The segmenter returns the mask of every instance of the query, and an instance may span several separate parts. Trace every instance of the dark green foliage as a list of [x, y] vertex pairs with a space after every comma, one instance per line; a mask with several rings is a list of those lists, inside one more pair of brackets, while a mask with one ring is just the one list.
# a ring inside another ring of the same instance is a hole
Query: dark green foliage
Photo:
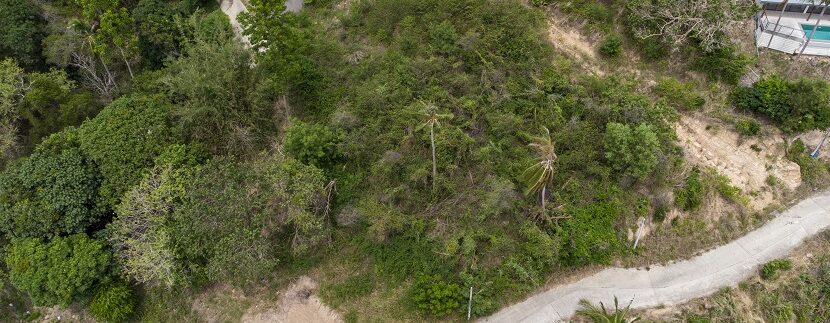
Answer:
[[559, 256], [559, 250], [561, 246], [561, 242], [557, 240], [556, 236], [552, 236], [543, 231], [537, 226], [531, 223], [526, 223], [521, 229], [521, 235], [525, 240], [522, 244], [522, 254], [528, 256], [532, 261], [535, 270], [543, 270], [556, 263]]
[[28, 140], [30, 144], [36, 144], [43, 138], [68, 126], [78, 126], [86, 119], [94, 116], [99, 111], [99, 106], [94, 100], [92, 93], [76, 89], [75, 83], [70, 80], [65, 72], [57, 70], [52, 70], [47, 73], [32, 73], [28, 75], [30, 86], [21, 109], [21, 116], [26, 119], [30, 127], [28, 131]]
[[87, 227], [97, 222], [101, 214], [98, 201], [98, 191], [101, 180], [97, 167], [78, 146], [77, 131], [71, 129], [51, 136], [38, 147], [32, 155], [13, 164], [0, 175], [0, 226], [5, 234], [10, 237], [51, 237], [61, 234], [83, 233]]
[[742, 53], [734, 46], [724, 46], [707, 51], [699, 50], [691, 56], [692, 61], [691, 65], [692, 69], [702, 73], [709, 79], [713, 81], [719, 81], [733, 85], [737, 84], [747, 71], [752, 59]]
[[830, 126], [830, 85], [824, 80], [801, 79], [790, 81], [774, 76], [756, 82], [752, 87], [740, 87], [735, 89], [732, 94], [733, 102], [738, 108], [762, 114], [778, 124], [782, 130], [788, 133], [799, 132], [816, 129], [823, 129]]
[[38, 6], [34, 1], [28, 0], [0, 0], [0, 26], [5, 27], [0, 29], [0, 60], [7, 57], [11, 57], [15, 59], [24, 67], [28, 69], [43, 69], [43, 58], [41, 54], [42, 47], [41, 43], [45, 33], [43, 31], [45, 23], [41, 17]]
[[447, 282], [437, 275], [428, 275], [422, 274], [417, 277], [412, 289], [412, 300], [418, 309], [425, 312], [438, 317], [445, 316], [460, 308], [464, 299], [464, 295], [461, 287], [455, 283]]
[[290, 126], [286, 129], [285, 142], [285, 151], [292, 157], [306, 164], [324, 168], [332, 166], [342, 157], [339, 145], [343, 139], [343, 133], [337, 129], [334, 129], [323, 125], [307, 123], [297, 120], [293, 120]]
[[761, 127], [760, 123], [754, 120], [750, 119], [741, 119], [736, 122], [735, 126], [738, 133], [745, 136], [752, 136], [757, 135], [760, 131]]
[[679, 110], [695, 110], [699, 109], [704, 105], [706, 101], [704, 97], [698, 94], [693, 84], [691, 83], [685, 83], [673, 78], [661, 78], [657, 83], [652, 90], [669, 105], [678, 109]]
[[604, 39], [601, 43], [599, 49], [600, 53], [607, 57], [611, 57], [612, 58], [621, 56], [622, 50], [622, 39], [619, 35], [615, 34], [611, 34]]
[[603, 202], [596, 202], [584, 207], [570, 210], [571, 218], [565, 221], [561, 226], [563, 248], [562, 249], [564, 258], [568, 263], [576, 265], [593, 264], [606, 264], [616, 252], [621, 244], [613, 227], [621, 213], [619, 202], [613, 201], [605, 201]]
[[182, 141], [172, 128], [171, 106], [160, 97], [124, 97], [113, 102], [95, 118], [83, 124], [78, 131], [82, 149], [98, 166], [103, 177], [103, 181], [100, 193], [102, 200], [108, 208], [112, 208], [117, 204], [121, 196], [132, 186], [138, 183], [143, 175], [153, 164], [154, 160], [168, 145]]
[[680, 189], [675, 192], [675, 205], [680, 208], [687, 211], [696, 210], [702, 204], [704, 192], [701, 180], [701, 175], [699, 170], [696, 167], [686, 179], [684, 184]]
[[769, 280], [773, 279], [777, 277], [780, 271], [788, 270], [792, 268], [792, 262], [787, 259], [776, 259], [770, 261], [766, 263], [762, 266], [760, 276], [764, 279]]
[[653, 215], [653, 221], [657, 223], [662, 223], [669, 211], [669, 207], [665, 205], [660, 205], [655, 208]]
[[135, 295], [132, 290], [126, 283], [119, 282], [99, 286], [96, 290], [89, 305], [89, 309], [94, 318], [100, 322], [112, 322], [110, 323], [124, 322], [133, 314], [136, 303]]
[[84, 234], [77, 234], [66, 237], [57, 237], [46, 243], [32, 238], [13, 240], [11, 246], [7, 249], [5, 259], [10, 272], [9, 276], [12, 284], [18, 289], [27, 293], [36, 305], [44, 306], [53, 305], [60, 305], [65, 306], [89, 294], [97, 283], [108, 279], [107, 272], [110, 266], [111, 256], [102, 243], [89, 238]]
[[643, 178], [653, 170], [657, 163], [657, 157], [656, 155], [659, 150], [659, 143], [657, 135], [651, 126], [646, 124], [641, 124], [632, 129], [630, 126], [612, 122], [607, 125], [605, 140], [605, 157], [612, 166], [612, 168], [622, 174], [639, 178]]
[[164, 58], [173, 55], [181, 50], [181, 36], [178, 28], [175, 23], [175, 17], [183, 12], [175, 7], [175, 2], [163, 0], [140, 0], [132, 12], [132, 16], [135, 21], [138, 39], [138, 49], [143, 59], [150, 68], [161, 68]]

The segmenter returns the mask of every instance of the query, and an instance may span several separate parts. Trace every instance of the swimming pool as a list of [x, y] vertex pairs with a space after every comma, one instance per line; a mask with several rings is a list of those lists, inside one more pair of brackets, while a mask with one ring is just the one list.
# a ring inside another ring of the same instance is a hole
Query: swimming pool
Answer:
[[[813, 40], [826, 41], [830, 42], [830, 26], [818, 26], [814, 35]], [[805, 33], [805, 37], [809, 39], [815, 25], [805, 24], [801, 24], [802, 27]]]

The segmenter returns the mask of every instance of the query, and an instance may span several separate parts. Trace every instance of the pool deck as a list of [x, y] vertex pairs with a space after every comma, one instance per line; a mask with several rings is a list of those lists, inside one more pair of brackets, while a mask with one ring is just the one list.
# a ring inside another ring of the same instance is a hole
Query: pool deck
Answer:
[[[806, 24], [815, 25], [818, 19], [819, 14], [813, 14], [809, 21], [806, 14], [785, 12], [776, 27], [775, 23], [778, 22], [779, 12], [773, 11], [767, 11], [766, 16], [761, 18], [759, 25], [766, 23], [766, 29], [756, 28], [756, 45], [760, 48], [768, 48], [791, 54], [796, 54], [801, 50], [802, 44], [806, 43], [806, 37], [801, 25]], [[813, 39], [804, 50], [803, 55], [830, 56], [830, 42]], [[830, 8], [825, 14], [819, 25], [830, 27]], [[777, 31], [774, 37], [772, 30]], [[769, 41], [772, 36], [772, 42]]]

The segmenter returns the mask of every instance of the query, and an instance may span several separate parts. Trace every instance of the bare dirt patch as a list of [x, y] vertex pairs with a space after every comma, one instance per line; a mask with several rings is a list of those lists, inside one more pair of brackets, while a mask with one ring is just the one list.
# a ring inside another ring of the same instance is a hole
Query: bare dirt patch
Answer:
[[586, 68], [590, 72], [600, 76], [606, 73], [599, 68], [597, 62], [596, 51], [591, 42], [582, 35], [576, 30], [560, 25], [556, 19], [557, 15], [549, 15], [548, 24], [549, 39], [555, 48], [560, 51], [569, 58], [574, 60], [577, 64]]
[[731, 183], [748, 194], [751, 200], [749, 207], [754, 210], [761, 210], [774, 202], [775, 197], [767, 182], [770, 176], [774, 176], [781, 185], [791, 190], [796, 189], [801, 183], [800, 167], [785, 158], [785, 142], [782, 136], [774, 134], [749, 138], [743, 138], [728, 125], [720, 124], [714, 119], [709, 120], [701, 116], [684, 116], [678, 123], [676, 129], [679, 143], [684, 149], [688, 161], [696, 165], [715, 168], [719, 173], [730, 179]]
[[249, 308], [247, 312], [242, 316], [241, 322], [260, 323], [279, 323], [304, 322], [327, 323], [338, 323], [343, 321], [339, 314], [321, 302], [320, 298], [314, 294], [318, 287], [317, 283], [307, 276], [302, 276], [297, 281], [282, 292], [275, 308], [272, 304], [258, 304]]

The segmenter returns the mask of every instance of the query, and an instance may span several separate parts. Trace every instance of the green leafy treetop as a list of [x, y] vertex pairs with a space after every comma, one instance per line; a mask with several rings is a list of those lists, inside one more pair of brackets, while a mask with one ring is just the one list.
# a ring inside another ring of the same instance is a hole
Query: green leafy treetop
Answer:
[[65, 237], [58, 237], [46, 243], [34, 238], [13, 240], [6, 252], [5, 260], [9, 270], [9, 279], [14, 287], [28, 294], [36, 305], [42, 306], [57, 305], [65, 306], [87, 295], [98, 282], [106, 279], [111, 256], [103, 244], [88, 237], [84, 234], [78, 234]]
[[102, 213], [98, 205], [98, 190], [101, 180], [96, 165], [78, 148], [77, 133], [73, 128], [49, 137], [39, 146], [32, 155], [11, 165], [0, 176], [0, 229], [10, 237], [51, 237], [62, 234], [82, 233], [90, 225], [98, 221]]

